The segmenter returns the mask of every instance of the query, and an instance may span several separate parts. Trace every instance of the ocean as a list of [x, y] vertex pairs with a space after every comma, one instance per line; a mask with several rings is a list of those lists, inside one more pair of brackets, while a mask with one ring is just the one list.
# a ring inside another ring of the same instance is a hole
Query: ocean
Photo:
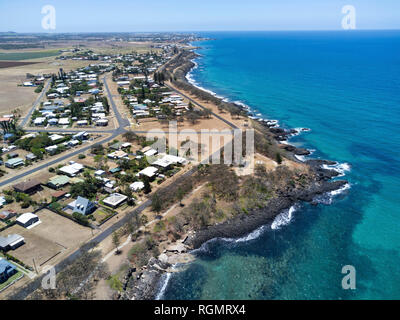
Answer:
[[[240, 239], [214, 239], [195, 252], [198, 258], [181, 272], [166, 276], [159, 297], [163, 299], [400, 299], [400, 173], [399, 158], [400, 134], [400, 31], [323, 31], [317, 32], [222, 32], [201, 34], [214, 40], [196, 42], [201, 57], [196, 60], [197, 66], [189, 75], [191, 81], [217, 95], [249, 106], [253, 112], [265, 118], [279, 120], [280, 127], [312, 129], [289, 140], [294, 145], [304, 147], [314, 151], [310, 157], [338, 161], [337, 168], [350, 183], [350, 187], [321, 197], [317, 207], [301, 203], [281, 214], [272, 225], [267, 225]], [[342, 268], [347, 265], [355, 266], [356, 274], [356, 290], [342, 289]]]

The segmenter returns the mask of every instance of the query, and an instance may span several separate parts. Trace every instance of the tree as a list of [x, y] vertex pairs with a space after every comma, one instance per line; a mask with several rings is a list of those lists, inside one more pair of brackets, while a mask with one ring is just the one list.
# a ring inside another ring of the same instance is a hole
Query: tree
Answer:
[[158, 193], [155, 193], [152, 198], [152, 210], [157, 213], [160, 213], [162, 209], [162, 204], [160, 196], [159, 197]]
[[149, 194], [151, 191], [152, 190], [151, 187], [149, 179], [149, 177], [145, 176], [144, 175], [142, 179], [144, 184], [144, 188], [143, 190], [145, 194]]
[[182, 202], [182, 201], [184, 197], [184, 192], [180, 186], [177, 191], [177, 198], [179, 201], [180, 206], [182, 207], [184, 206]]
[[280, 152], [276, 153], [276, 162], [279, 164], [283, 163], [282, 162], [282, 158], [280, 153], [278, 153]]
[[186, 117], [188, 120], [189, 121], [193, 124], [194, 124], [198, 121], [199, 117], [199, 115], [197, 113], [193, 112], [187, 112]]
[[117, 255], [121, 253], [120, 249], [119, 251], [120, 239], [118, 233], [114, 231], [112, 237], [112, 239], [113, 243], [116, 248], [116, 253]]

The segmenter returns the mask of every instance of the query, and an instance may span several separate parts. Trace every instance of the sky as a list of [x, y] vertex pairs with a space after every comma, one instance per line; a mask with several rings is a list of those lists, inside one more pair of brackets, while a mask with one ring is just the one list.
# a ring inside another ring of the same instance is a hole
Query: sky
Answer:
[[[356, 29], [400, 29], [400, 0], [239, 0], [106, 0], [0, 0], [0, 32], [14, 31], [19, 32], [115, 32], [194, 31], [238, 31], [261, 30], [337, 30], [342, 29], [341, 21], [345, 15], [341, 12], [344, 5], [352, 5], [356, 10]], [[41, 22], [46, 15], [41, 13], [44, 5], [52, 5], [55, 9], [55, 29], [44, 29]]]

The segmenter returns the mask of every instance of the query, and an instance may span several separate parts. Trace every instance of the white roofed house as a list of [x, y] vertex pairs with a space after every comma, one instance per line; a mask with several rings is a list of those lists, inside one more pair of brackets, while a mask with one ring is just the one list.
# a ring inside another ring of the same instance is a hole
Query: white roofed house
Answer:
[[150, 166], [142, 170], [135, 175], [139, 177], [142, 176], [146, 176], [151, 179], [155, 177], [157, 172], [158, 172], [158, 169], [154, 167]]
[[128, 154], [126, 152], [119, 150], [117, 151], [116, 151], [107, 155], [108, 158], [113, 159], [121, 159], [128, 156]]
[[95, 121], [96, 126], [107, 126], [108, 124], [108, 119], [99, 119]]
[[52, 118], [48, 120], [48, 123], [51, 125], [58, 125], [59, 121], [57, 118]]
[[65, 137], [62, 135], [57, 134], [53, 134], [48, 137], [54, 142], [56, 142], [63, 139]]
[[67, 166], [65, 166], [59, 169], [61, 172], [71, 177], [73, 177], [80, 173], [84, 168], [85, 167], [81, 164], [78, 163], [74, 163]]
[[126, 201], [128, 198], [128, 197], [122, 194], [117, 193], [113, 193], [108, 197], [103, 200], [103, 203], [106, 205], [115, 209], [116, 208]]
[[40, 220], [38, 216], [32, 213], [24, 213], [16, 219], [17, 224], [18, 224], [26, 228], [32, 227], [37, 224], [40, 223]]
[[55, 154], [58, 148], [58, 146], [56, 145], [51, 146], [45, 147], [46, 152], [47, 152], [52, 155]]
[[70, 122], [69, 118], [60, 118], [58, 122], [59, 125], [69, 125], [70, 123]]
[[44, 124], [46, 120], [46, 117], [38, 117], [33, 120], [35, 126], [45, 125]]
[[130, 189], [135, 192], [141, 191], [145, 186], [143, 182], [142, 181], [138, 181], [136, 182], [135, 182], [130, 185]]

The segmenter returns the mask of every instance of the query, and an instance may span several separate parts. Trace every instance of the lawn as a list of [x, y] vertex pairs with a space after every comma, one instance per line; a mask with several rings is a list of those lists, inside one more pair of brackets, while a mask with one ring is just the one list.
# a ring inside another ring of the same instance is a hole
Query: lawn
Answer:
[[98, 208], [93, 214], [93, 216], [95, 219], [97, 223], [97, 224], [101, 224], [104, 220], [112, 216], [114, 213], [110, 211], [111, 212], [106, 211], [106, 209], [102, 208]]
[[5, 282], [4, 283], [0, 283], [0, 291], [1, 291], [13, 282], [20, 278], [23, 274], [21, 271], [19, 271], [11, 277]]

